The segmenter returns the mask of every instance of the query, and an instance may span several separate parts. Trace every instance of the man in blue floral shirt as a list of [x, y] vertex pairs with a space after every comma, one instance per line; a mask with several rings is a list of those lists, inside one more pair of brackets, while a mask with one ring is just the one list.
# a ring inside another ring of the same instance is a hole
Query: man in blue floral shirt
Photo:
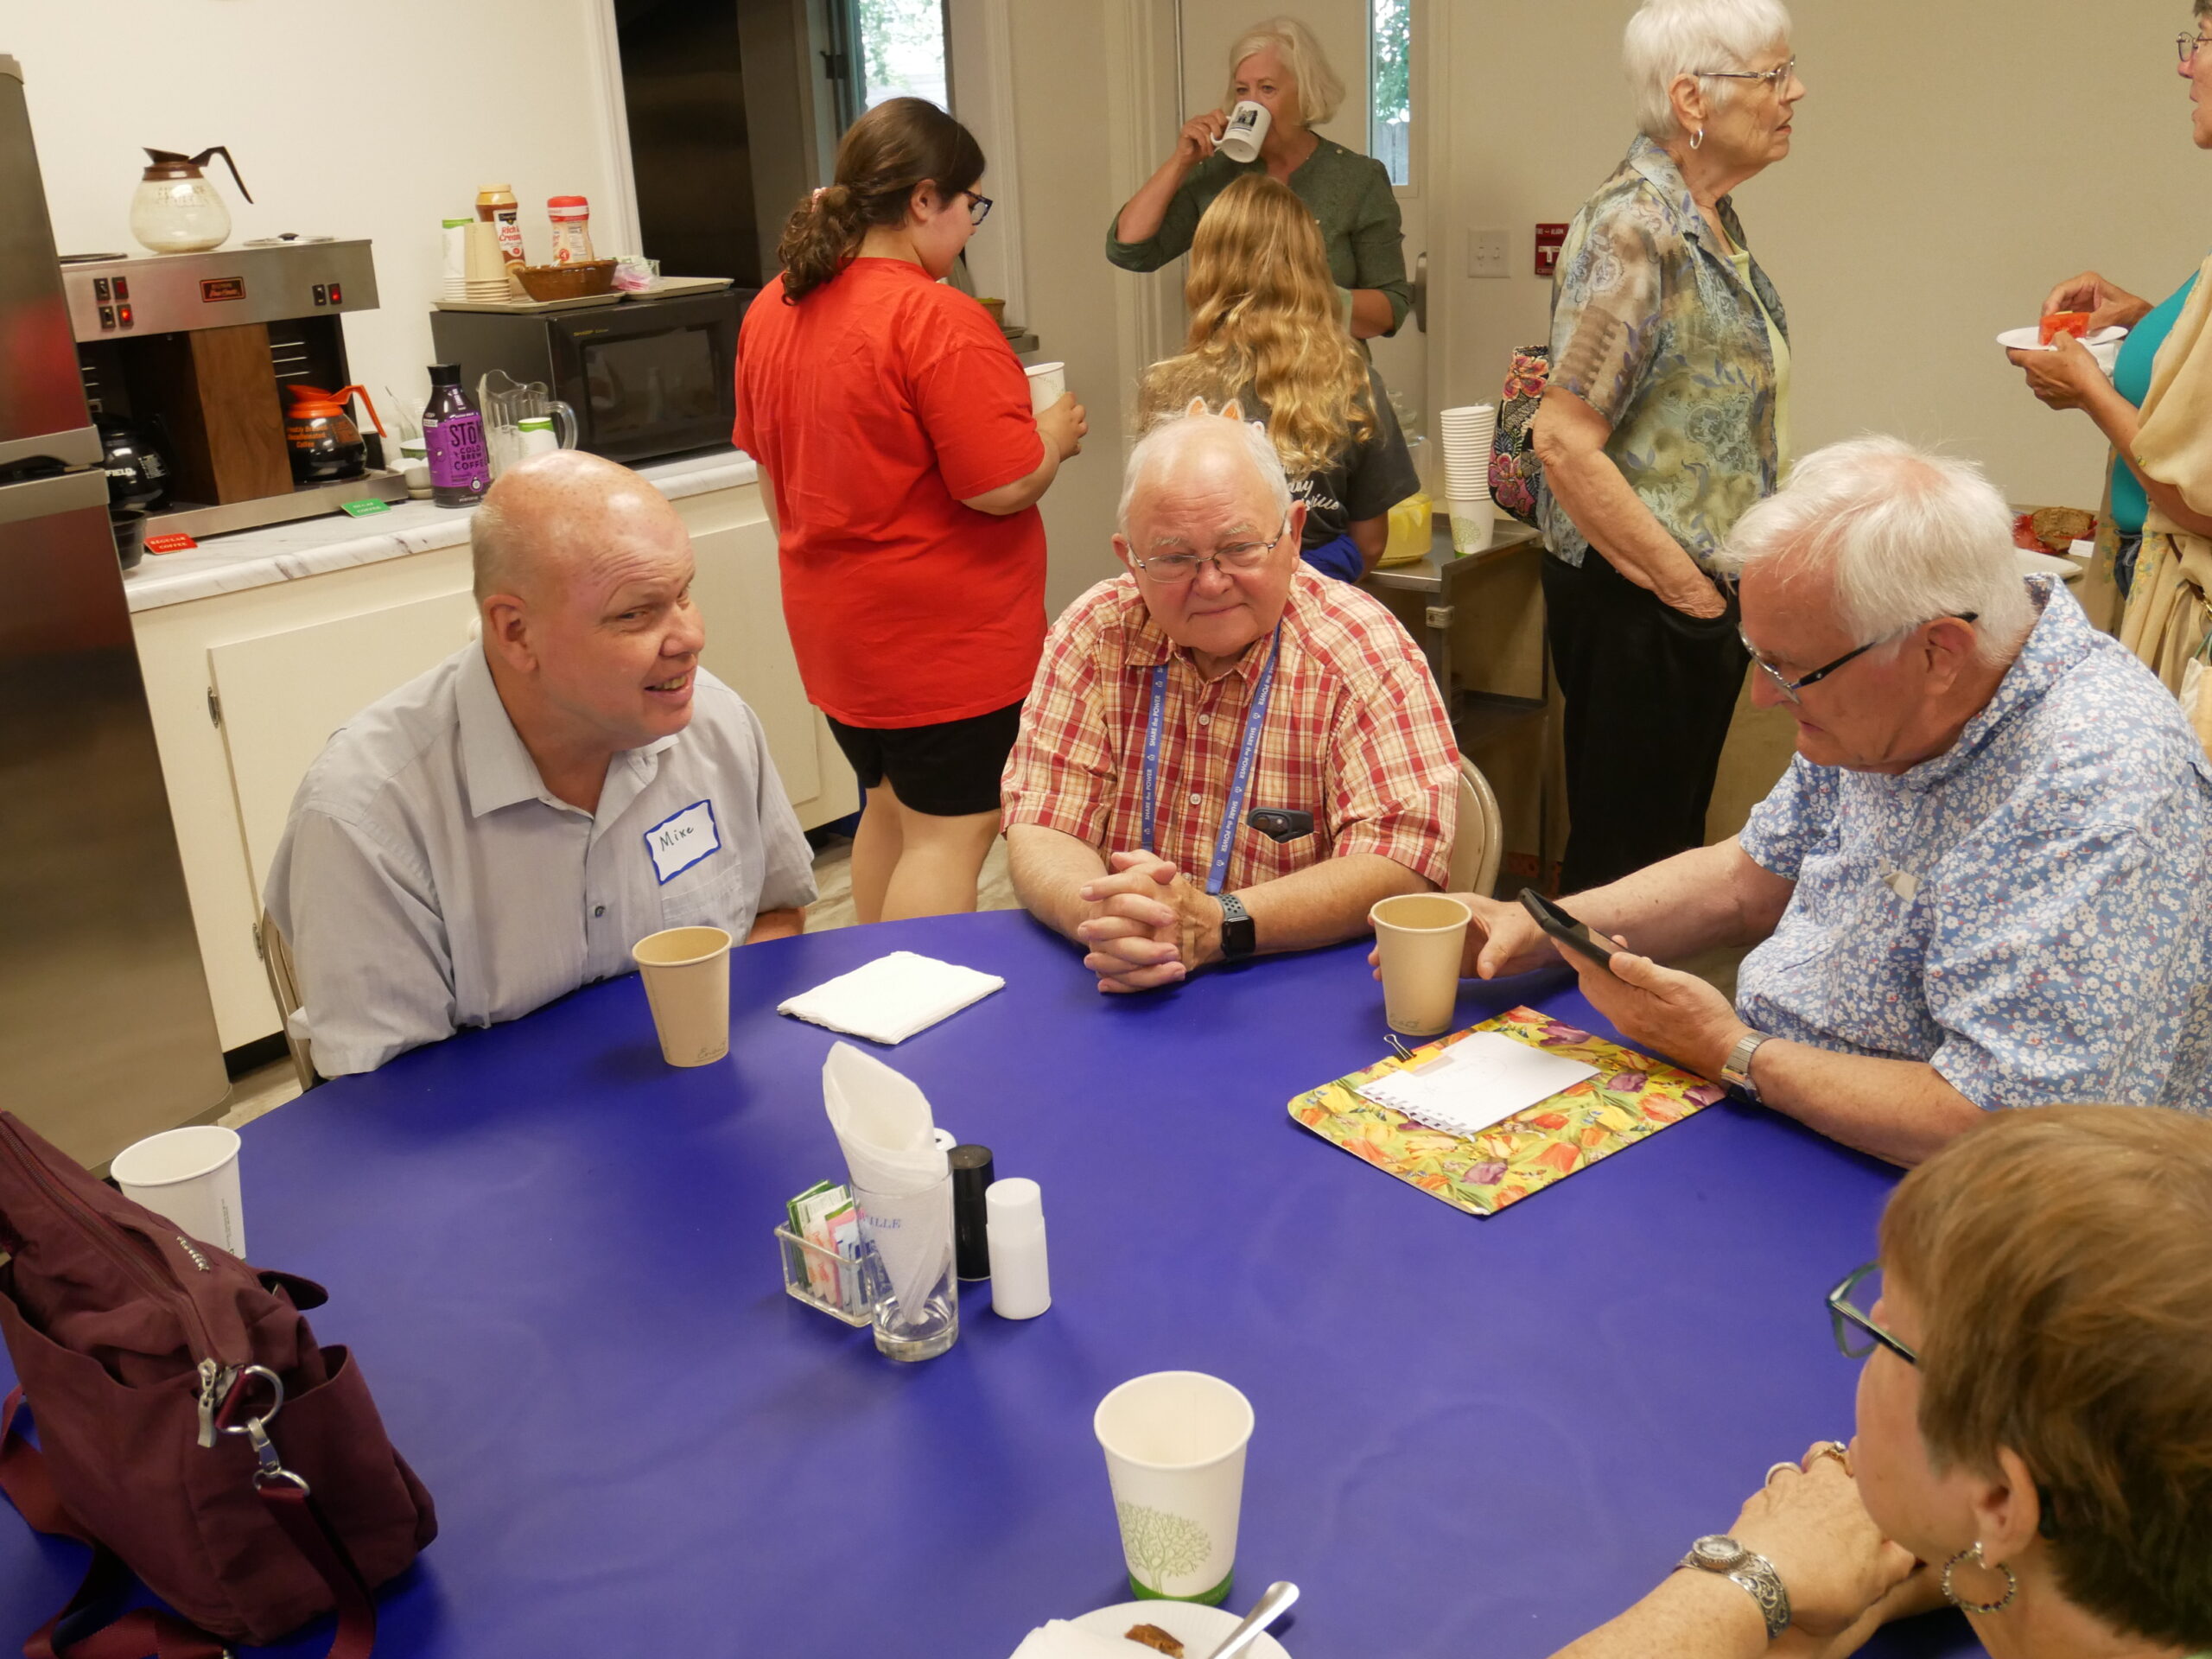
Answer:
[[[2212, 764], [2169, 692], [2115, 641], [2094, 630], [2061, 582], [2017, 575], [2006, 505], [1972, 467], [1869, 438], [1808, 456], [1781, 493], [1748, 512], [1730, 543], [1759, 703], [1785, 705], [1799, 726], [1797, 757], [1735, 841], [1687, 852], [1565, 901], [1570, 912], [1627, 945], [1607, 969], [1577, 963], [1586, 994], [1627, 1036], [1841, 1141], [1900, 1163], [1916, 1163], [1991, 1108], [2108, 1100], [2212, 1113]], [[1519, 908], [1478, 900], [1468, 969], [1486, 977], [1540, 965], [1552, 952]], [[1652, 960], [1749, 943], [1734, 1007], [1708, 984]]]

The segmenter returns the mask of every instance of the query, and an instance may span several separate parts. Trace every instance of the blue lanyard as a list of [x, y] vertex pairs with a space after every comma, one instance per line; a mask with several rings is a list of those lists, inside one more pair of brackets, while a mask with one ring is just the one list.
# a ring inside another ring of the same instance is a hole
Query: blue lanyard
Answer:
[[[1216, 895], [1223, 890], [1236, 828], [1241, 821], [1272, 691], [1281, 638], [1279, 624], [1264, 667], [1253, 690], [1227, 805], [1217, 838], [1206, 891]], [[1169, 664], [1163, 663], [1152, 669], [1141, 793], [1142, 847], [1147, 852], [1154, 849], [1154, 829], [1157, 820], [1158, 774], [1162, 745]]]

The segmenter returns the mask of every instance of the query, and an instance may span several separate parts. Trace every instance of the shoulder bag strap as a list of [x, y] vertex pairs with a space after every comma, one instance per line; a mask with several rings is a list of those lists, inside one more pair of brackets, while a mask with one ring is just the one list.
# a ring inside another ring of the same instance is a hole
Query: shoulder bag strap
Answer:
[[[60, 1502], [41, 1453], [22, 1435], [19, 1418], [24, 1397], [19, 1386], [0, 1405], [0, 1489], [35, 1530], [85, 1542], [93, 1553], [86, 1575], [67, 1605], [24, 1643], [25, 1659], [228, 1659], [223, 1642], [168, 1612], [136, 1609], [65, 1643], [56, 1638], [60, 1629], [97, 1606], [114, 1605], [131, 1580], [124, 1563], [77, 1522]], [[256, 1489], [270, 1516], [323, 1578], [333, 1596], [339, 1619], [327, 1659], [370, 1659], [376, 1639], [374, 1601], [349, 1554], [302, 1484], [273, 1480]]]

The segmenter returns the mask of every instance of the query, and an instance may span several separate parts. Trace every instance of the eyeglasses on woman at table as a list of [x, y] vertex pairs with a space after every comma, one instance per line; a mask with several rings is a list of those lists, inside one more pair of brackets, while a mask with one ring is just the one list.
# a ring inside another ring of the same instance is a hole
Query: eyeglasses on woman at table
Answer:
[[[1826, 1299], [1838, 1348], [1847, 1357], [1863, 1358], [1872, 1354], [1876, 1345], [1885, 1347], [1908, 1363], [1917, 1365], [1917, 1357], [1913, 1350], [1876, 1322], [1868, 1313], [1855, 1304], [1862, 1285], [1882, 1271], [1878, 1260], [1856, 1268], [1828, 1293]], [[1872, 1287], [1875, 1294], [1863, 1300], [1878, 1301], [1879, 1283], [1878, 1279]]]
[[987, 218], [994, 204], [994, 200], [970, 190], [963, 190], [958, 193], [967, 198], [971, 226], [980, 226]]
[[1259, 568], [1288, 532], [1287, 515], [1275, 537], [1269, 540], [1235, 543], [1217, 548], [1209, 556], [1184, 553], [1158, 555], [1131, 562], [1157, 583], [1179, 584], [1192, 580], [1202, 565], [1211, 563], [1224, 574], [1245, 573]]
[[1978, 611], [1933, 617], [1862, 645], [1817, 669], [1791, 681], [1758, 653], [1746, 635], [1739, 630], [1739, 638], [1756, 664], [1793, 704], [1800, 702], [1799, 691], [1830, 676], [1856, 658], [1882, 645], [1898, 639], [1934, 620], [1955, 620], [1971, 623], [1978, 620]]
[[1691, 73], [1701, 78], [1738, 79], [1766, 83], [1770, 91], [1778, 97], [1796, 73], [1797, 61], [1794, 56], [1775, 69], [1761, 72], [1695, 71]]
[[2212, 38], [2193, 32], [2185, 31], [2176, 36], [2180, 61], [2184, 64], [2190, 63], [2200, 48], [2212, 42]]

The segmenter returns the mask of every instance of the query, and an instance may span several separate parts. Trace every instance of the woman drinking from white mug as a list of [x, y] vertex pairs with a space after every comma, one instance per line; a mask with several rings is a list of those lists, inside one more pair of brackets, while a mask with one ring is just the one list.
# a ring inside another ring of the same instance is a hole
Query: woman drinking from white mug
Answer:
[[1141, 272], [1158, 270], [1189, 250], [1203, 212], [1233, 178], [1262, 169], [1297, 194], [1319, 221], [1342, 313], [1354, 339], [1393, 334], [1412, 305], [1406, 276], [1400, 214], [1387, 171], [1380, 162], [1321, 137], [1313, 128], [1334, 118], [1344, 90], [1308, 27], [1294, 19], [1278, 16], [1249, 29], [1231, 48], [1230, 80], [1224, 105], [1186, 121], [1170, 156], [1118, 213], [1107, 237], [1108, 257], [1122, 268]]

